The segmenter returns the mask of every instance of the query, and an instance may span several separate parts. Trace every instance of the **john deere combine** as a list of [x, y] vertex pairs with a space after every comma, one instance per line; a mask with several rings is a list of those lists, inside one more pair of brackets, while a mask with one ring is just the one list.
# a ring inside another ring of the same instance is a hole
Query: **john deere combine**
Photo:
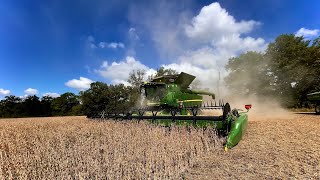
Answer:
[[[247, 112], [240, 112], [236, 109], [231, 110], [229, 103], [224, 103], [222, 100], [216, 101], [214, 93], [190, 90], [189, 86], [196, 77], [183, 72], [178, 75], [166, 75], [155, 78], [149, 82], [145, 82], [140, 86], [141, 98], [141, 106], [128, 112], [123, 113], [109, 112], [103, 111], [95, 118], [107, 119], [112, 118], [126, 120], [130, 120], [135, 119], [139, 121], [142, 120], [147, 120], [154, 123], [166, 126], [170, 126], [171, 124], [182, 125], [192, 125], [196, 127], [203, 127], [212, 126], [216, 128], [221, 135], [228, 137], [225, 146], [225, 150], [234, 147], [241, 139], [246, 129], [248, 118], [247, 113], [251, 107], [251, 105], [246, 105]], [[217, 115], [204, 115], [204, 111], [209, 112], [207, 111], [220, 110], [221, 113]], [[204, 95], [211, 96], [211, 100], [206, 102], [202, 99]]]

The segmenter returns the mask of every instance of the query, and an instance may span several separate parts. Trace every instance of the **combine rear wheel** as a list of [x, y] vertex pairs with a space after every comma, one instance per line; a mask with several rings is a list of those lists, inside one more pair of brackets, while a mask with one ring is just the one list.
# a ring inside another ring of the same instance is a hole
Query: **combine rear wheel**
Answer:
[[316, 114], [320, 115], [320, 103], [318, 104], [316, 104], [315, 109]]

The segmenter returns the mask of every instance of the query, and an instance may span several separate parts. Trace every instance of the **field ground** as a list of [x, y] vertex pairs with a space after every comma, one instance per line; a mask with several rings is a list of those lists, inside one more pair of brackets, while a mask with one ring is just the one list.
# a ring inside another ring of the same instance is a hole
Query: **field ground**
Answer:
[[247, 132], [243, 140], [233, 149], [226, 153], [219, 151], [211, 151], [205, 156], [198, 159], [197, 163], [190, 169], [186, 175], [190, 179], [208, 179], [222, 177], [226, 179], [304, 179], [320, 179], [320, 116], [317, 116], [312, 113], [290, 113], [286, 114], [282, 113], [279, 115], [277, 114], [266, 116], [266, 114], [257, 114], [249, 115], [249, 122]]
[[162, 179], [297, 179], [320, 179], [320, 117], [309, 113], [275, 113], [268, 116], [266, 114], [252, 113], [249, 117], [249, 122], [247, 132], [242, 141], [234, 148], [227, 152], [223, 152], [222, 140], [213, 135], [213, 130], [201, 130], [176, 127], [172, 129], [157, 127], [144, 123], [137, 123], [115, 122], [111, 121], [101, 122], [89, 120], [83, 117], [26, 118], [22, 119], [0, 119], [0, 179], [10, 179], [14, 178], [23, 179], [117, 179], [145, 179], [149, 178]]

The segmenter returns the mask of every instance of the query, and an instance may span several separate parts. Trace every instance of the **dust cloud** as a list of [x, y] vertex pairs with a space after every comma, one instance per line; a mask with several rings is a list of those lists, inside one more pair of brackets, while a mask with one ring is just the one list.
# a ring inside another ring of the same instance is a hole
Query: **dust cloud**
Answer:
[[[250, 104], [253, 106], [252, 107], [249, 112], [249, 116], [250, 116], [249, 120], [253, 120], [274, 119], [291, 119], [293, 114], [281, 106], [279, 102], [274, 98], [260, 97], [252, 95], [247, 97], [231, 96], [227, 96], [223, 98], [224, 103], [229, 103], [231, 107], [231, 109], [238, 109], [240, 113], [242, 111], [246, 111], [245, 106], [246, 104]], [[202, 110], [201, 113], [203, 115], [222, 115], [222, 111], [220, 110]], [[209, 96], [203, 96], [203, 102], [205, 105], [208, 101], [209, 104], [213, 101], [219, 102], [219, 99], [211, 100], [213, 99]]]
[[246, 111], [246, 110], [244, 106], [247, 104], [251, 104], [252, 106], [251, 110], [249, 112], [249, 116], [253, 117], [254, 118], [249, 118], [249, 121], [251, 119], [258, 120], [275, 118], [280, 119], [291, 119], [293, 114], [284, 108], [280, 106], [280, 104], [277, 100], [277, 99], [269, 97], [260, 97], [252, 95], [253, 96], [245, 97], [230, 97], [225, 99], [228, 100], [228, 101], [232, 109], [237, 108], [235, 109], [240, 109]]

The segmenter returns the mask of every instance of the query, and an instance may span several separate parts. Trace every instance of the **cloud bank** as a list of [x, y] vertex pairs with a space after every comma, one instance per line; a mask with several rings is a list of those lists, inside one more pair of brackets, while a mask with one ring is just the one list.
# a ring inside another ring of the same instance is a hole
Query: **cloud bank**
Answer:
[[301, 28], [297, 31], [295, 35], [298, 36], [302, 36], [306, 38], [311, 38], [317, 36], [318, 36], [319, 32], [319, 29], [315, 29], [311, 30], [303, 27]]
[[78, 81], [78, 79], [73, 79], [66, 82], [65, 85], [69, 87], [74, 88], [80, 91], [82, 91], [90, 88], [90, 84], [94, 82], [90, 79], [84, 77], [80, 77]]
[[0, 95], [2, 96], [6, 96], [10, 94], [10, 90], [7, 90], [0, 88]]
[[154, 69], [148, 67], [137, 60], [133, 57], [129, 56], [127, 56], [125, 60], [117, 61], [119, 62], [114, 61], [110, 64], [109, 65], [108, 61], [104, 61], [100, 68], [101, 69], [96, 70], [97, 73], [101, 75], [101, 76], [111, 80], [112, 83], [117, 84], [121, 83], [126, 85], [130, 85], [127, 81], [130, 73], [134, 70], [140, 69], [146, 71], [146, 77], [156, 72]]
[[[203, 7], [197, 14], [192, 15], [188, 12], [177, 11], [176, 5], [169, 2], [160, 1], [158, 5], [154, 5], [150, 8], [134, 6], [129, 14], [129, 19], [131, 23], [137, 25], [128, 32], [131, 33], [135, 32], [138, 28], [148, 32], [160, 56], [171, 60], [163, 63], [163, 67], [175, 69], [179, 72], [183, 71], [197, 76], [199, 88], [208, 88], [212, 90], [216, 90], [216, 86], [219, 79], [219, 71], [222, 77], [227, 75], [224, 67], [230, 58], [246, 51], [265, 51], [267, 44], [264, 39], [260, 37], [255, 38], [248, 35], [256, 28], [262, 25], [261, 23], [253, 20], [237, 20], [216, 2]], [[125, 60], [115, 61], [110, 64], [106, 60], [101, 66], [97, 73], [106, 78], [111, 79], [112, 83], [125, 83], [131, 70], [138, 69], [143, 69], [150, 73], [156, 71], [132, 57], [128, 56]], [[138, 10], [143, 8], [148, 10], [144, 11]]]

